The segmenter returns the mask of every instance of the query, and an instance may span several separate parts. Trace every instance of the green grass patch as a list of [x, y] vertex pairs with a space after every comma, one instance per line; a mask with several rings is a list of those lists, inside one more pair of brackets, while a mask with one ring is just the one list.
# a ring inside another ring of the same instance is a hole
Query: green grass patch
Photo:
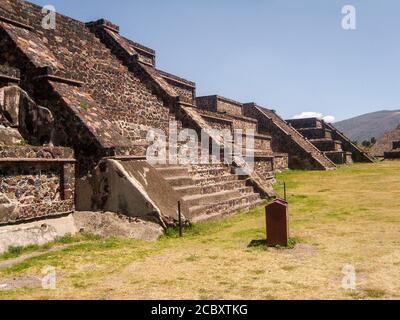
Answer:
[[66, 234], [65, 236], [59, 237], [52, 241], [44, 245], [38, 246], [40, 245], [17, 246], [13, 246], [9, 247], [8, 251], [0, 255], [0, 261], [5, 260], [17, 258], [22, 255], [31, 253], [36, 252], [44, 252], [56, 246], [60, 245], [64, 245], [82, 242], [85, 241], [95, 241], [101, 239], [101, 237], [95, 235], [87, 234], [81, 234], [73, 236], [70, 234]]
[[[215, 234], [230, 228], [234, 226], [242, 221], [246, 221], [250, 219], [255, 219], [265, 215], [264, 206], [260, 206], [255, 208], [248, 212], [239, 213], [234, 216], [230, 216], [218, 220], [206, 221], [193, 224], [187, 227], [183, 227], [183, 237], [185, 238], [198, 237], [206, 235]], [[179, 230], [178, 226], [173, 228], [168, 228], [165, 233], [162, 239], [172, 239], [179, 238]]]

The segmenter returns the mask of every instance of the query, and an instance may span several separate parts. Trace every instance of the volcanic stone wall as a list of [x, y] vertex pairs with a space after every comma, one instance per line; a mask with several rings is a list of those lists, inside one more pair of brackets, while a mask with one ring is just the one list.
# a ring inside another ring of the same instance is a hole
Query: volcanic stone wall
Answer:
[[187, 102], [185, 103], [193, 104], [195, 103], [196, 91], [196, 87], [195, 83], [179, 77], [158, 69], [157, 71], [176, 92], [178, 94], [182, 101]]
[[273, 176], [274, 167], [273, 160], [272, 158], [259, 158], [255, 160], [254, 165], [254, 169], [257, 174], [262, 178], [265, 180], [267, 180]]
[[40, 25], [43, 15], [40, 7], [31, 4], [15, 1], [3, 0], [8, 4], [0, 6], [0, 14], [25, 23], [35, 28], [30, 32], [37, 35], [58, 61], [62, 61], [62, 68], [53, 71], [55, 76], [65, 77], [83, 82], [82, 90], [90, 94], [100, 105], [103, 109], [105, 116], [114, 123], [120, 134], [130, 139], [143, 139], [149, 127], [164, 129], [168, 128], [168, 109], [161, 100], [154, 92], [153, 88], [145, 81], [144, 76], [139, 69], [128, 71], [120, 62], [83, 23], [61, 15], [57, 15], [55, 30], [45, 30]]
[[289, 122], [293, 127], [297, 129], [310, 128], [317, 128], [324, 129], [322, 120], [320, 120], [316, 118], [307, 118], [305, 119], [300, 119], [290, 120]]
[[7, 224], [52, 216], [57, 216], [74, 211], [74, 186], [75, 182], [74, 163], [73, 153], [71, 149], [65, 148], [35, 147], [0, 147], [0, 224]]
[[242, 104], [233, 100], [229, 99], [219, 96], [206, 96], [202, 97], [196, 97], [196, 104], [203, 109], [215, 112], [226, 113], [231, 115], [242, 116], [243, 114], [243, 108]]

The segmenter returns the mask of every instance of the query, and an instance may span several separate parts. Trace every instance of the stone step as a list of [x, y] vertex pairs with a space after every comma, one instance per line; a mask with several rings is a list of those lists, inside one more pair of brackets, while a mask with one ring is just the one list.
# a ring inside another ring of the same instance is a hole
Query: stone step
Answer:
[[203, 163], [197, 164], [192, 164], [191, 166], [191, 170], [194, 171], [198, 171], [216, 169], [223, 169], [227, 170], [228, 168], [223, 163], [219, 162], [217, 163], [209, 163], [201, 164]]
[[186, 175], [187, 176], [176, 176], [166, 177], [165, 180], [173, 187], [174, 187], [193, 186], [194, 182], [192, 178]]
[[184, 196], [182, 199], [187, 206], [189, 207], [205, 205], [213, 204], [238, 197], [240, 194], [240, 192], [236, 190], [223, 190], [225, 191], [214, 192], [216, 193], [204, 194], [199, 194], [187, 196]]
[[189, 207], [189, 213], [191, 217], [196, 217], [197, 220], [202, 216], [219, 216], [239, 210], [238, 208], [245, 208], [259, 204], [263, 202], [258, 194], [254, 193], [247, 195], [240, 195], [236, 197], [221, 201], [217, 203], [193, 206]]
[[244, 194], [250, 194], [254, 193], [254, 188], [250, 186], [244, 186], [246, 187], [242, 187], [238, 189], [237, 189], [239, 193]]
[[191, 176], [195, 178], [206, 177], [213, 177], [226, 175], [228, 173], [228, 169], [224, 168], [218, 168], [214, 169], [206, 168], [205, 169], [201, 169], [189, 170], [189, 176]]
[[337, 140], [325, 139], [310, 139], [309, 141], [315, 145], [321, 152], [328, 151], [342, 151], [342, 142]]
[[203, 177], [193, 178], [192, 180], [195, 186], [208, 186], [213, 185], [220, 182], [236, 181], [239, 180], [239, 177], [233, 174], [226, 174], [226, 175], [210, 177]]
[[180, 166], [162, 166], [160, 167], [156, 167], [156, 169], [162, 176], [166, 178], [170, 177], [183, 176], [188, 176], [189, 168], [190, 167]]
[[[226, 190], [240, 190], [245, 187], [246, 187], [246, 180], [235, 180], [233, 181], [228, 181], [216, 183], [212, 185], [206, 186], [197, 186], [199, 185], [185, 186], [175, 187], [173, 188], [183, 196], [201, 194], [208, 194]], [[252, 187], [249, 188], [252, 189]]]
[[222, 213], [221, 212], [217, 212], [208, 214], [201, 214], [192, 218], [192, 222], [195, 223], [200, 221], [204, 221], [209, 220], [218, 219], [224, 216], [242, 211], [243, 212], [248, 211], [255, 207], [263, 204], [264, 200], [260, 199], [258, 200], [253, 202], [249, 204], [240, 204], [230, 208], [226, 211]]

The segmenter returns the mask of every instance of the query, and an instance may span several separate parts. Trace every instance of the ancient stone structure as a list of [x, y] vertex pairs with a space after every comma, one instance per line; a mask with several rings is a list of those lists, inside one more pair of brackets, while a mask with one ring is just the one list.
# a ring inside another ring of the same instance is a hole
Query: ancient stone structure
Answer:
[[349, 164], [355, 162], [373, 162], [372, 158], [349, 140], [344, 134], [339, 131], [332, 125], [320, 119], [314, 118], [310, 118], [306, 119], [298, 119], [286, 120], [291, 125], [320, 150], [332, 161], [337, 164]]
[[[3, 84], [0, 90], [0, 220], [0, 226], [15, 223], [27, 222], [33, 220], [69, 214], [75, 210], [74, 192], [75, 188], [75, 161], [73, 152], [70, 148], [52, 147], [51, 142], [54, 121], [51, 111], [36, 104], [27, 93], [11, 81]], [[2, 67], [3, 71], [13, 69]]]
[[[57, 14], [55, 30], [42, 27], [43, 8], [22, 0], [0, 0], [0, 179], [0, 223], [6, 224], [67, 214], [76, 209], [80, 211], [109, 211], [156, 222], [164, 227], [177, 224], [177, 202], [181, 203], [183, 218], [190, 222], [211, 218], [250, 208], [276, 195], [273, 189], [274, 173], [289, 168], [334, 169], [334, 164], [284, 121], [271, 111], [252, 104], [243, 104], [217, 96], [196, 98], [196, 84], [156, 68], [156, 51], [121, 36], [118, 26], [104, 19], [85, 23]], [[166, 135], [168, 162], [156, 164], [149, 163], [146, 153], [153, 142], [148, 138], [153, 129]], [[218, 146], [221, 154], [228, 154], [232, 161], [206, 154], [206, 158], [212, 162], [184, 163], [173, 163], [173, 150], [184, 153], [195, 150], [200, 156]], [[227, 131], [253, 129], [254, 135], [244, 131], [241, 137], [244, 142], [249, 135], [255, 138], [254, 145], [245, 144], [238, 153], [237, 145], [218, 134], [212, 129], [223, 129]], [[205, 134], [206, 138], [185, 149], [184, 140], [173, 144], [175, 134], [185, 130]], [[255, 154], [254, 171], [245, 156], [250, 151]]]
[[272, 136], [272, 149], [276, 152], [287, 153], [289, 156], [289, 167], [292, 169], [306, 169], [331, 170], [336, 168], [334, 163], [327, 157], [307, 139], [278, 115], [274, 110], [267, 109], [260, 106], [255, 103], [244, 104], [244, 114], [257, 120], [258, 122], [259, 130], [266, 132]]
[[[86, 24], [57, 14], [55, 30], [44, 29], [41, 24], [44, 15], [39, 7], [24, 1], [1, 0], [0, 5], [0, 78], [2, 89], [2, 112], [1, 123], [8, 132], [8, 141], [32, 145], [39, 149], [67, 146], [74, 150], [76, 163], [75, 184], [76, 192], [75, 203], [77, 210], [111, 210], [133, 216], [156, 220], [165, 227], [176, 222], [176, 203], [181, 200], [184, 217], [192, 221], [225, 214], [241, 209], [247, 209], [260, 203], [261, 199], [275, 196], [272, 186], [274, 169], [286, 169], [286, 160], [284, 155], [275, 158], [269, 155], [257, 165], [257, 170], [240, 177], [234, 174], [235, 169], [248, 169], [246, 161], [237, 155], [232, 155], [232, 165], [221, 162], [207, 164], [169, 165], [153, 166], [145, 161], [146, 151], [150, 143], [147, 138], [150, 129], [155, 128], [169, 135], [171, 126], [175, 123], [178, 130], [189, 128], [197, 131], [213, 129], [195, 106], [195, 83], [157, 69], [155, 51], [119, 35], [119, 27], [103, 19]], [[46, 175], [39, 174], [46, 187], [42, 193], [34, 193], [35, 201], [40, 202], [44, 198], [59, 201], [70, 200], [73, 193], [63, 185], [72, 181], [65, 173], [59, 179], [51, 174], [56, 168], [52, 164]], [[214, 144], [224, 150], [224, 140], [210, 132], [208, 149]], [[259, 148], [269, 148], [270, 136], [259, 136]], [[27, 182], [36, 179], [36, 169], [25, 170]], [[58, 160], [70, 169], [73, 158], [71, 154]], [[7, 212], [3, 214], [4, 221], [14, 221], [13, 215]], [[242, 122], [256, 127], [256, 121], [249, 119]], [[60, 208], [56, 210], [59, 214], [72, 210], [71, 205], [68, 209]], [[19, 177], [19, 172], [3, 172]], [[48, 212], [43, 209], [42, 216], [48, 216]], [[198, 145], [199, 152], [205, 146]], [[36, 211], [30, 216], [37, 217]], [[42, 163], [35, 158], [34, 163]]]
[[380, 158], [384, 158], [386, 152], [390, 153], [393, 149], [393, 142], [395, 141], [399, 141], [400, 139], [400, 124], [397, 128], [391, 131], [386, 133], [381, 139], [379, 139], [371, 149], [371, 154], [375, 157]]
[[384, 158], [388, 160], [396, 159], [400, 159], [400, 141], [398, 140], [392, 142], [392, 146], [393, 146], [391, 151], [388, 151], [384, 153]]
[[288, 167], [294, 169], [309, 169], [328, 170], [336, 168], [334, 163], [330, 160], [319, 150], [296, 130], [287, 123], [272, 110], [261, 107], [254, 103], [243, 104], [220, 96], [208, 96], [206, 97], [197, 97], [196, 100], [197, 107], [201, 109], [200, 113], [205, 120], [209, 123], [211, 127], [221, 129], [227, 128], [242, 129], [253, 129], [255, 132], [255, 146], [254, 150], [256, 171], [264, 175], [268, 172], [286, 170]]
[[216, 129], [243, 130], [243, 141], [246, 140], [246, 130], [249, 129], [254, 132], [254, 145], [250, 150], [245, 144], [242, 153], [245, 154], [249, 151], [254, 155], [255, 167], [255, 171], [268, 179], [274, 179], [274, 171], [282, 171], [288, 169], [288, 154], [279, 152], [274, 152], [272, 148], [272, 138], [269, 132], [259, 132], [259, 125], [257, 119], [244, 116], [244, 105], [236, 101], [219, 96], [196, 97], [196, 104], [199, 110], [198, 111], [207, 124]]

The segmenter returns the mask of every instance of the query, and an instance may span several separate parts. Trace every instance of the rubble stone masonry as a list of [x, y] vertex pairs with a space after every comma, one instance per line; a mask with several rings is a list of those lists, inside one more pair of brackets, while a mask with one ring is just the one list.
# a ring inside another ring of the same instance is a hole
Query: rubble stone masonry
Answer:
[[51, 216], [57, 216], [74, 211], [74, 190], [75, 178], [73, 153], [71, 149], [65, 148], [35, 147], [0, 147], [0, 225], [31, 220]]

